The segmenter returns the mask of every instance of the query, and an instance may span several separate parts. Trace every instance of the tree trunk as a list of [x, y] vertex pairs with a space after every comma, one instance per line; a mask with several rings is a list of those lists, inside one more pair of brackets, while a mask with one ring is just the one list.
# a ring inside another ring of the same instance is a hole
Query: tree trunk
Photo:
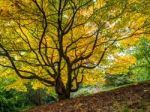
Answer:
[[65, 91], [61, 93], [56, 91], [56, 92], [58, 96], [58, 98], [59, 100], [70, 99], [70, 92], [66, 92], [68, 91], [66, 89]]
[[68, 96], [65, 92], [64, 94], [58, 94], [58, 97], [59, 101], [66, 99], [70, 99], [70, 93]]
[[55, 89], [56, 92], [58, 96], [59, 101], [60, 100], [69, 99], [70, 97], [70, 91], [67, 90], [64, 85], [61, 79], [62, 78], [58, 78], [56, 82]]

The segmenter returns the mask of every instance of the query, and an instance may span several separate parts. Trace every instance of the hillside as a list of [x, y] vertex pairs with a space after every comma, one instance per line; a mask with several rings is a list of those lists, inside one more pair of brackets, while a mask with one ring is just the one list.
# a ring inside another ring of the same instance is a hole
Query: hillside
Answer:
[[55, 103], [48, 105], [41, 106], [37, 107], [35, 107], [27, 111], [28, 112], [150, 112], [150, 83], [148, 82], [149, 83], [144, 83], [140, 84], [132, 85], [109, 91], [105, 92], [103, 92], [88, 96], [80, 97], [74, 99], [66, 100]]

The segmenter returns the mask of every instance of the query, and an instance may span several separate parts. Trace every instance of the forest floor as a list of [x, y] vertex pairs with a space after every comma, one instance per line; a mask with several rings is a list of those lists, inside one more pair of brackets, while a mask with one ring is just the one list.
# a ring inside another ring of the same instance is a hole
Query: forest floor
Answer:
[[150, 84], [149, 82], [147, 83], [143, 83], [131, 85], [116, 89], [104, 92], [101, 92], [93, 95], [85, 96], [81, 96], [77, 98], [66, 100], [65, 100], [47, 105], [42, 106], [34, 107], [28, 110], [27, 112], [150, 112]]

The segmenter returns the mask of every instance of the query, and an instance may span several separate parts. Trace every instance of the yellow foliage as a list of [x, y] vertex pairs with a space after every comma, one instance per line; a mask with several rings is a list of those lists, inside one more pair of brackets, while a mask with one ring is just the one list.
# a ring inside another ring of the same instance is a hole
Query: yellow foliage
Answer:
[[43, 88], [46, 86], [40, 82], [36, 80], [35, 80], [31, 82], [32, 88], [36, 90], [36, 89]]
[[146, 38], [150, 41], [150, 36], [149, 34]]
[[26, 80], [18, 78], [15, 82], [7, 86], [6, 85], [6, 90], [14, 89], [18, 91], [22, 91], [26, 92], [27, 91], [27, 87], [26, 89], [25, 84], [29, 83], [28, 82], [28, 80]]
[[124, 48], [129, 48], [133, 46], [140, 40], [140, 36], [133, 36], [133, 37], [125, 39], [121, 41], [120, 42], [121, 46], [126, 47]]
[[107, 72], [111, 74], [115, 74], [122, 73], [128, 71], [128, 68], [132, 65], [136, 63], [136, 58], [134, 56], [126, 55], [124, 56], [116, 56], [114, 61], [112, 65], [113, 66], [110, 66], [107, 70]]
[[87, 73], [84, 75], [83, 84], [88, 85], [94, 85], [98, 82], [101, 82], [103, 85], [105, 82], [105, 80], [102, 73], [99, 72], [99, 70], [93, 70], [89, 71], [89, 73]]

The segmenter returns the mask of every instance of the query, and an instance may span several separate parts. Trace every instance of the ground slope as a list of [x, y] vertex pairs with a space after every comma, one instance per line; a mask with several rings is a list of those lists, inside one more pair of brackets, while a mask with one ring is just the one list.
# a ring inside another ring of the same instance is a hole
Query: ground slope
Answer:
[[48, 105], [36, 107], [29, 110], [26, 112], [150, 112], [150, 83], [148, 82], [149, 83], [144, 83], [133, 85], [105, 92], [98, 93], [90, 96], [79, 97], [74, 99], [66, 100], [55, 103]]

